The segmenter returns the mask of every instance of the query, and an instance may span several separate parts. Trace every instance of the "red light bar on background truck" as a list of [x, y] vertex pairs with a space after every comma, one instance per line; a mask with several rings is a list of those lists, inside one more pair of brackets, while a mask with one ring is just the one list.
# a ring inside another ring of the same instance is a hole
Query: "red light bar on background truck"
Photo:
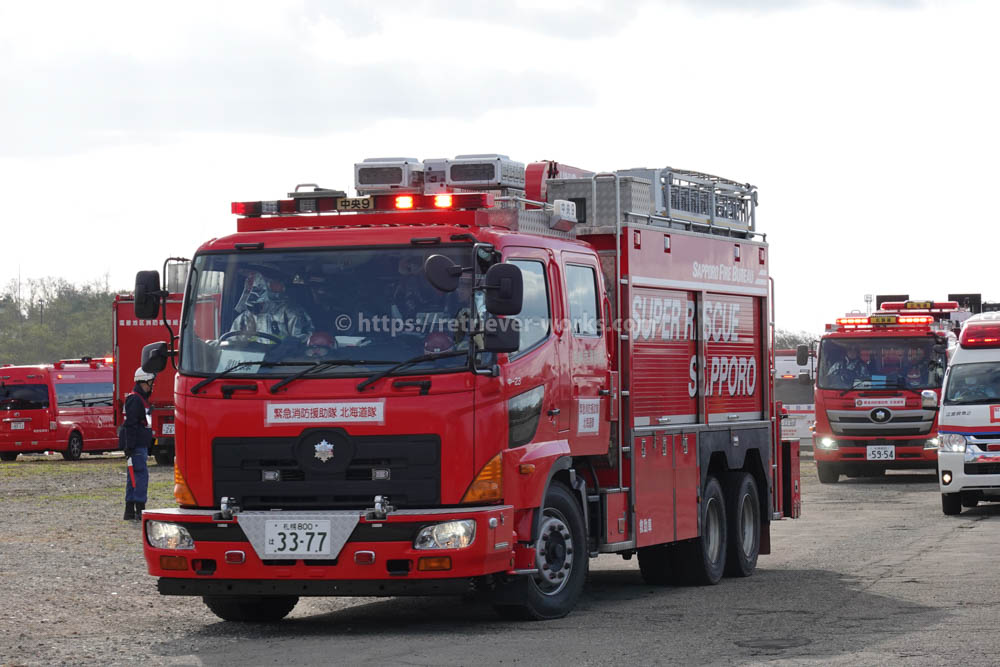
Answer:
[[880, 309], [884, 311], [899, 311], [922, 310], [937, 312], [943, 312], [958, 311], [959, 305], [957, 301], [934, 302], [928, 301], [914, 301], [903, 301], [885, 302], [881, 304]]
[[488, 208], [493, 206], [494, 198], [490, 192], [427, 195], [417, 194], [393, 195], [374, 195], [362, 197], [338, 197], [334, 196], [298, 197], [294, 199], [251, 202], [232, 202], [231, 213], [247, 217], [332, 213], [360, 213], [376, 211], [421, 210], [454, 210]]

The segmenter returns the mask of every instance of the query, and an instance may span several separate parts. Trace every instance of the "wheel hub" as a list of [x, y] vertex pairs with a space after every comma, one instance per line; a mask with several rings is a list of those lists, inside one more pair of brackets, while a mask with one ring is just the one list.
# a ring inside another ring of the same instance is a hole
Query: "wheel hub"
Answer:
[[571, 533], [565, 521], [561, 515], [551, 510], [546, 510], [539, 531], [539, 537], [536, 543], [536, 566], [538, 570], [535, 581], [541, 591], [548, 595], [556, 594], [565, 586], [572, 571], [574, 556], [574, 547]]

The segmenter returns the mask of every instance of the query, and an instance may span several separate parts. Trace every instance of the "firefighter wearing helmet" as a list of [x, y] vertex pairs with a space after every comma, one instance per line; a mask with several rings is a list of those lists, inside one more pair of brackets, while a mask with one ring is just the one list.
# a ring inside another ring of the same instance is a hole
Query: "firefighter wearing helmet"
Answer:
[[305, 344], [314, 329], [313, 321], [303, 308], [289, 302], [285, 289], [285, 282], [276, 277], [268, 277], [259, 272], [254, 272], [247, 278], [244, 290], [236, 306], [238, 314], [234, 320], [230, 330], [242, 332], [251, 338], [269, 343], [278, 343], [290, 338]]
[[128, 471], [126, 483], [124, 520], [140, 520], [147, 500], [148, 474], [147, 459], [149, 450], [154, 439], [151, 428], [150, 405], [149, 399], [152, 391], [155, 375], [140, 368], [135, 369], [134, 376], [135, 385], [131, 393], [127, 395], [124, 404], [124, 417], [119, 437], [119, 447], [125, 451]]
[[870, 379], [871, 374], [867, 364], [862, 360], [858, 346], [852, 343], [847, 343], [845, 352], [845, 356], [832, 365], [830, 371], [830, 376], [837, 379], [843, 388], [852, 388], [856, 382]]

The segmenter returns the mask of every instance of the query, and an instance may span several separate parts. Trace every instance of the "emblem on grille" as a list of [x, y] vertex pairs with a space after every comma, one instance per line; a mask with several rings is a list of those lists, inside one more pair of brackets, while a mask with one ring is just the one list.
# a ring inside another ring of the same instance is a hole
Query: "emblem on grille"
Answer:
[[885, 408], [877, 408], [870, 411], [869, 417], [872, 422], [879, 423], [885, 423], [889, 421], [892, 415], [891, 411]]
[[315, 445], [315, 457], [324, 463], [333, 458], [333, 445], [324, 439]]

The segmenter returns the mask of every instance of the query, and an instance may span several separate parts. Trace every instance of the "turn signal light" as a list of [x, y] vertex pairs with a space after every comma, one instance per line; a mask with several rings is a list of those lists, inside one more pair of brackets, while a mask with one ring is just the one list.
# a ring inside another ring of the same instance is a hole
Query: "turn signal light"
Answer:
[[195, 506], [197, 503], [180, 470], [176, 459], [175, 458], [174, 471], [174, 497], [180, 506]]
[[171, 570], [184, 571], [188, 569], [188, 562], [186, 557], [182, 556], [178, 556], [160, 555], [159, 560], [160, 568], [166, 570]]
[[502, 461], [501, 454], [497, 454], [483, 467], [462, 498], [462, 503], [470, 503], [500, 501], [502, 497]]
[[451, 559], [449, 556], [441, 556], [437, 557], [423, 557], [419, 558], [417, 566], [418, 571], [439, 571], [450, 570], [452, 566]]

